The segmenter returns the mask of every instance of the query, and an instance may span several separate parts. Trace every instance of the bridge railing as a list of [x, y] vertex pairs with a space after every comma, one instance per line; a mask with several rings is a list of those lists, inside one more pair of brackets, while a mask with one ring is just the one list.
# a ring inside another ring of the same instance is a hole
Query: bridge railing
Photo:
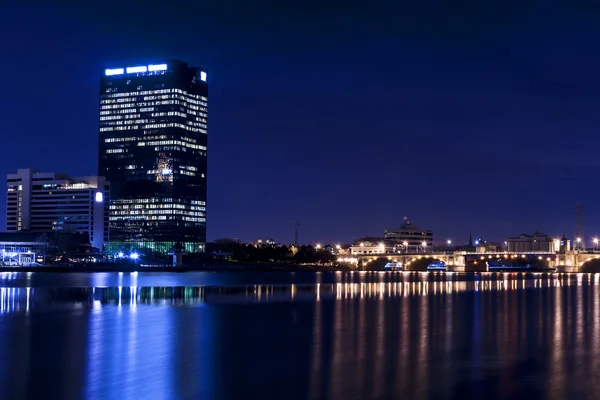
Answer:
[[504, 251], [502, 252], [464, 252], [456, 253], [454, 254], [473, 255], [534, 255], [541, 254], [545, 255], [550, 254], [557, 254], [557, 252], [549, 251], [539, 251], [517, 252], [512, 252]]
[[[538, 251], [516, 252], [501, 251], [489, 252], [476, 252], [456, 251], [454, 252], [444, 251], [442, 252], [413, 252], [403, 253], [405, 252], [397, 253], [392, 252], [372, 253], [362, 253], [352, 254], [353, 257], [367, 257], [406, 256], [412, 257], [450, 256], [490, 256], [533, 255], [551, 255], [562, 254], [558, 252], [548, 251]], [[599, 252], [585, 251], [587, 252], [576, 252], [579, 254], [600, 254]]]

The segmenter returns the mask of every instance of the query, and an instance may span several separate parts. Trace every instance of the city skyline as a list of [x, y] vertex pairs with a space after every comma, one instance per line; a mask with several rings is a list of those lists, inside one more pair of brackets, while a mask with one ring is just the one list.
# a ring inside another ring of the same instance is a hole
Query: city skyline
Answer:
[[[480, 9], [477, 17], [444, 22], [423, 7], [367, 9], [383, 17], [381, 27], [362, 21], [363, 7], [342, 9], [326, 4], [313, 16], [294, 5], [283, 5], [263, 15], [257, 10], [210, 5], [205, 15], [197, 4], [185, 13], [170, 8], [167, 19], [161, 11], [121, 5], [122, 13], [140, 16], [133, 22], [112, 15], [110, 1], [101, 7], [45, 6], [32, 11], [21, 5], [2, 5], [0, 32], [7, 38], [27, 24], [35, 28], [0, 44], [3, 55], [22, 62], [0, 65], [0, 73], [9, 77], [0, 109], [5, 152], [0, 169], [5, 176], [20, 167], [82, 175], [96, 175], [98, 69], [103, 65], [131, 65], [150, 59], [184, 59], [192, 65], [205, 65], [211, 73], [211, 139], [208, 240], [234, 236], [247, 240], [270, 237], [293, 244], [295, 221], [300, 221], [300, 243], [349, 241], [400, 225], [405, 214], [418, 225], [434, 230], [436, 237], [464, 241], [468, 233], [496, 240], [538, 230], [552, 236], [574, 235], [576, 202], [583, 203], [586, 238], [599, 235], [600, 217], [595, 210], [595, 181], [600, 178], [594, 151], [600, 120], [596, 110], [600, 102], [599, 59], [588, 50], [600, 34], [593, 21], [597, 12], [566, 5], [500, 10], [490, 4]], [[164, 27], [149, 32], [144, 25]], [[363, 26], [360, 36], [350, 27]]]

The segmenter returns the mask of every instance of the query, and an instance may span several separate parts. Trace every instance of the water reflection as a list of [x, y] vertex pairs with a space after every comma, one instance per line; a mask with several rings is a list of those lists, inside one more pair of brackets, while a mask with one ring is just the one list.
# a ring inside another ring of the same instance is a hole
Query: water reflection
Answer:
[[34, 294], [34, 289], [27, 287], [29, 288], [0, 288], [0, 314], [23, 311], [24, 312], [29, 312], [31, 301]]
[[177, 398], [358, 398], [468, 398], [593, 398], [600, 389], [598, 380], [600, 348], [600, 274], [579, 275], [492, 273], [467, 277], [457, 274], [398, 274], [394, 277], [373, 275], [370, 282], [358, 273], [356, 281], [284, 285], [268, 284], [229, 286], [145, 286], [133, 285], [102, 287], [0, 287], [0, 398]]
[[109, 305], [127, 306], [134, 310], [140, 304], [187, 305], [229, 303], [257, 303], [280, 302], [358, 299], [375, 299], [384, 300], [388, 298], [415, 296], [433, 296], [467, 292], [515, 291], [533, 289], [590, 285], [599, 285], [600, 274], [535, 274], [492, 273], [476, 276], [474, 280], [468, 281], [457, 279], [456, 275], [442, 274], [433, 277], [428, 280], [418, 276], [408, 280], [400, 280], [392, 282], [348, 282], [331, 284], [265, 285], [202, 287], [187, 286], [165, 287], [140, 287], [136, 286], [63, 288], [22, 288], [0, 287], [0, 314], [12, 312], [29, 312], [31, 308], [57, 303], [66, 305], [89, 306], [96, 308]]

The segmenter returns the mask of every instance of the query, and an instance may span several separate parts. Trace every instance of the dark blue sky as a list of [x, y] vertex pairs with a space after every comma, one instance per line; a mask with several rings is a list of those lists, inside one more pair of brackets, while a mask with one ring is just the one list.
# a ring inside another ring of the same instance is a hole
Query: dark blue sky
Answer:
[[245, 240], [270, 237], [285, 242], [293, 242], [294, 220], [301, 221], [301, 242], [347, 242], [364, 235], [382, 235], [383, 229], [398, 226], [404, 214], [421, 227], [433, 229], [438, 239], [452, 238], [456, 243], [467, 241], [469, 233], [495, 240], [538, 229], [549, 234], [573, 234], [575, 202], [583, 202], [586, 237], [600, 232], [600, 220], [596, 207], [600, 177], [600, 39], [599, 10], [592, 6], [549, 1], [459, 2], [423, 1], [408, 3], [368, 1], [217, 1], [208, 2], [142, 1], [64, 2], [0, 2], [0, 75], [3, 79], [0, 112], [2, 142], [1, 175], [26, 167], [80, 174], [97, 174], [99, 66], [178, 58], [210, 69], [208, 238], [239, 237]]

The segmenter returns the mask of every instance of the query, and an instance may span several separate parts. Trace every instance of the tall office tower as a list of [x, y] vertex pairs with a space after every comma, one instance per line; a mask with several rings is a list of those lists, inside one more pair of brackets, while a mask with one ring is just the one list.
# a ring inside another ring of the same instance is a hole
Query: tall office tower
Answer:
[[65, 174], [52, 172], [46, 173], [30, 169], [19, 169], [16, 174], [7, 174], [6, 231], [14, 232], [23, 230], [37, 232], [50, 232], [55, 231], [85, 233], [89, 235], [91, 245], [101, 251], [109, 239], [109, 229], [108, 206], [106, 201], [110, 196], [110, 185], [102, 176], [70, 177]]
[[110, 216], [111, 238], [109, 252], [137, 249], [165, 253], [179, 242], [187, 252], [204, 252], [206, 237], [207, 121], [207, 72], [201, 68], [189, 67], [185, 62], [174, 60], [150, 65], [118, 66], [102, 69], [100, 87], [99, 172], [111, 182]]

